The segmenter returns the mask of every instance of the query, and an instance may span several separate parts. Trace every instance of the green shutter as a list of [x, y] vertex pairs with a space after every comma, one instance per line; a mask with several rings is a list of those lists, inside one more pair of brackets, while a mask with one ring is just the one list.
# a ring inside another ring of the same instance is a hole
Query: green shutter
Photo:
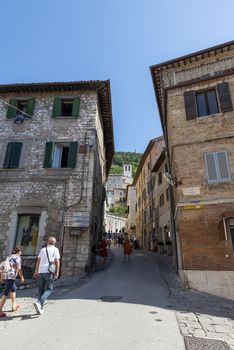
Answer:
[[80, 98], [74, 98], [73, 102], [72, 115], [73, 117], [77, 117], [79, 116], [80, 104]]
[[78, 143], [77, 141], [75, 142], [70, 142], [69, 152], [68, 157], [68, 167], [71, 168], [75, 168], [76, 166], [76, 159], [77, 153]]
[[55, 98], [54, 101], [53, 110], [52, 117], [59, 117], [61, 114], [61, 110], [62, 102], [61, 98]]
[[221, 112], [228, 112], [233, 110], [232, 101], [229, 85], [227, 82], [223, 82], [225, 83], [218, 84], [217, 87], [219, 99]]
[[18, 168], [19, 166], [20, 158], [22, 147], [22, 143], [20, 142], [14, 142], [13, 145], [12, 153], [11, 155], [10, 166], [8, 167], [13, 168]]
[[186, 119], [188, 120], [195, 119], [197, 116], [197, 110], [196, 99], [196, 95], [194, 91], [186, 91], [188, 92], [184, 92], [184, 99], [186, 115]]
[[31, 98], [28, 100], [28, 104], [26, 113], [31, 116], [33, 115], [35, 103], [35, 98]]
[[54, 143], [52, 142], [46, 142], [46, 148], [45, 150], [44, 165], [42, 165], [46, 168], [51, 168], [52, 163], [52, 159], [53, 149]]
[[4, 168], [8, 168], [10, 164], [11, 155], [13, 147], [13, 142], [9, 142], [11, 143], [8, 143], [5, 157], [3, 166]]
[[[16, 111], [18, 111], [14, 108], [15, 107], [17, 107], [17, 100], [15, 99], [10, 99], [9, 104], [12, 105], [10, 106], [8, 106], [7, 117], [8, 118], [14, 118], [16, 115]], [[12, 106], [14, 106], [14, 107], [11, 107]]]

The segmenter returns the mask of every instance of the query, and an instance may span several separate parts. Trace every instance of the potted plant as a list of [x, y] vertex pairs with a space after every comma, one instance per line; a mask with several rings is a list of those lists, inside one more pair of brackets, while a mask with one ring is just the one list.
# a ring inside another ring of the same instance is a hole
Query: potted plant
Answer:
[[168, 240], [164, 243], [166, 243], [167, 251], [167, 253], [170, 257], [172, 254], [172, 244], [171, 240]]
[[163, 254], [164, 250], [164, 243], [161, 241], [160, 240], [157, 244], [159, 248], [159, 253], [162, 254]]

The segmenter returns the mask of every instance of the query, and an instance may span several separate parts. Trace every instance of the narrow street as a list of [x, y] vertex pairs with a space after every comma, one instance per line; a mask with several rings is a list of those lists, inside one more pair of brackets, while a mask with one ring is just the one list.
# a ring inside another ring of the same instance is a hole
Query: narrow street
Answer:
[[[21, 305], [21, 309], [13, 314], [9, 312], [6, 318], [0, 321], [1, 350], [8, 350], [15, 347], [19, 350], [27, 348], [33, 349], [50, 349], [109, 350], [149, 350], [153, 349], [162, 350], [185, 350], [184, 341], [177, 323], [175, 312], [170, 306], [168, 295], [168, 287], [162, 279], [158, 266], [152, 255], [145, 254], [140, 251], [135, 251], [130, 263], [122, 263], [122, 248], [112, 247], [113, 261], [106, 270], [95, 273], [82, 284], [74, 286], [63, 286], [55, 288], [53, 295], [46, 305], [44, 314], [40, 316], [35, 314], [33, 303], [36, 290], [32, 289], [18, 291], [18, 301]], [[9, 300], [6, 305], [6, 312], [10, 307]]]

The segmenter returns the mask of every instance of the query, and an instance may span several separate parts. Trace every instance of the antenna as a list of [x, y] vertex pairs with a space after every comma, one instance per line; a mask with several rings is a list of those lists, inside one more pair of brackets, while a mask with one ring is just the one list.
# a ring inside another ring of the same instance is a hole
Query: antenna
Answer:
[[164, 175], [164, 177], [169, 184], [174, 187], [176, 187], [176, 182], [174, 178], [173, 180], [173, 177], [167, 172], [165, 172]]

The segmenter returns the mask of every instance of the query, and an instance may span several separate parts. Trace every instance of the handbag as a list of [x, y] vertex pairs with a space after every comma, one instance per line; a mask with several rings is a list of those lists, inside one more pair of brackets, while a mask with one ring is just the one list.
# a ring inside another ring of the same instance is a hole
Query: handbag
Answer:
[[52, 274], [55, 274], [56, 270], [56, 266], [55, 263], [50, 261], [48, 253], [47, 246], [46, 247], [46, 251], [47, 257], [49, 264], [48, 268], [48, 272]]

